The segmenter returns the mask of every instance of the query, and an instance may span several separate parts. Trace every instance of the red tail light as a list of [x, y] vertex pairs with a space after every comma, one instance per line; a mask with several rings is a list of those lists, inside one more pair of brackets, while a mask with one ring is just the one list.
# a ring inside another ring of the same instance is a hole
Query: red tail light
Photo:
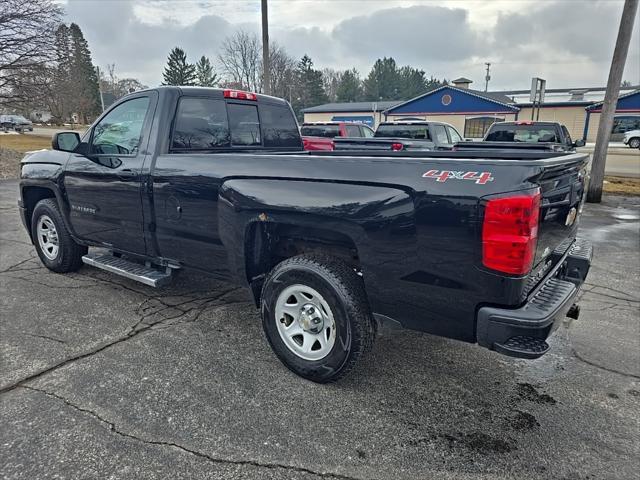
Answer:
[[485, 209], [482, 233], [483, 254], [482, 258], [484, 267], [507, 273], [520, 275], [528, 273], [532, 267], [534, 259], [538, 233], [540, 202], [540, 193], [539, 189], [530, 195], [521, 195], [492, 199], [487, 202]]
[[224, 98], [228, 98], [237, 99], [257, 101], [257, 95], [254, 93], [237, 90], [225, 89], [223, 93]]
[[399, 151], [403, 150], [404, 146], [402, 143], [392, 143], [391, 146], [391, 150], [394, 151]]

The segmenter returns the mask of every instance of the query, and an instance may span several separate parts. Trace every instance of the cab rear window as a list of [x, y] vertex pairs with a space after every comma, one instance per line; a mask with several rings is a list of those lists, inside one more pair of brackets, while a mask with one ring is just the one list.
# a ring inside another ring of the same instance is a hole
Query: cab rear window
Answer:
[[261, 145], [260, 123], [259, 121], [257, 107], [254, 105], [232, 103], [228, 103], [227, 108], [228, 109], [229, 123], [231, 134], [231, 143], [235, 146], [257, 146]]
[[262, 104], [260, 106], [260, 113], [263, 136], [263, 143], [265, 147], [276, 147], [280, 148], [295, 147], [301, 147], [301, 141], [296, 121], [290, 109], [286, 106]]
[[306, 136], [321, 137], [328, 138], [332, 138], [340, 136], [339, 126], [335, 125], [313, 125], [311, 126], [303, 126], [301, 129], [301, 135]]
[[230, 146], [230, 135], [225, 102], [221, 100], [202, 98], [182, 98], [179, 103], [173, 131], [171, 146], [172, 150], [185, 150], [198, 151]]
[[430, 140], [431, 138], [429, 132], [428, 125], [389, 125], [381, 124], [377, 129], [374, 136], [377, 137], [391, 137], [396, 138], [419, 139], [423, 139]]
[[485, 139], [486, 141], [507, 142], [516, 142], [531, 143], [546, 142], [557, 143], [560, 141], [557, 136], [555, 127], [551, 126], [523, 125], [512, 125], [496, 126], [494, 123]]
[[239, 147], [257, 148], [261, 147], [276, 148], [301, 147], [301, 141], [295, 117], [288, 106], [268, 104], [244, 103], [213, 98], [195, 97], [182, 97], [179, 102], [174, 123], [171, 141], [171, 150], [176, 152], [195, 151], [209, 151], [222, 148]]

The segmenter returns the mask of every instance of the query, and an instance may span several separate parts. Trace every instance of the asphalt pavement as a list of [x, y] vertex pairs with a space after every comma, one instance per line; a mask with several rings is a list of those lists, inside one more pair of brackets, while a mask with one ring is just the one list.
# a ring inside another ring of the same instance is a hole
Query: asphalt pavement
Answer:
[[80, 478], [117, 479], [521, 479], [640, 479], [640, 255], [639, 251], [640, 197], [607, 197], [601, 205], [586, 205], [580, 233], [595, 243], [595, 260], [581, 299], [581, 319], [565, 322], [551, 339], [552, 352], [536, 361], [513, 360], [473, 345], [401, 330], [378, 338], [372, 354], [344, 380], [334, 385], [316, 385], [293, 375], [273, 356], [261, 331], [259, 317], [245, 292], [196, 274], [182, 272], [173, 285], [158, 290], [88, 267], [68, 276], [51, 273], [41, 266], [16, 214], [17, 181], [1, 181], [0, 186], [0, 477], [5, 479]]

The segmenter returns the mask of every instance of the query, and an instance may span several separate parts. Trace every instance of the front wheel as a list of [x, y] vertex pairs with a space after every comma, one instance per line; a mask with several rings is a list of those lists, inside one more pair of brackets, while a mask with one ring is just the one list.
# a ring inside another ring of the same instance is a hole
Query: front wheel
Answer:
[[325, 383], [336, 381], [350, 371], [362, 355], [373, 346], [375, 330], [362, 279], [345, 263], [333, 257], [310, 255], [302, 255], [285, 260], [276, 266], [265, 281], [261, 297], [261, 308], [263, 327], [268, 340], [277, 357], [293, 372], [314, 382]]
[[640, 148], [640, 138], [634, 138], [630, 139], [628, 144], [630, 148]]
[[36, 250], [43, 264], [49, 269], [58, 273], [65, 273], [78, 270], [82, 265], [82, 256], [87, 253], [87, 248], [76, 243], [68, 232], [55, 199], [44, 199], [37, 203], [33, 212], [31, 225], [32, 237]]

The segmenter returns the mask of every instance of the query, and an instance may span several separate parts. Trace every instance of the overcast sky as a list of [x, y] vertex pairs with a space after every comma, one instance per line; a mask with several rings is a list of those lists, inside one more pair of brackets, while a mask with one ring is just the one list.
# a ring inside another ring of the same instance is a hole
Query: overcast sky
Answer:
[[[484, 89], [484, 62], [492, 62], [490, 89], [528, 89], [533, 75], [547, 79], [547, 88], [605, 86], [623, 3], [616, 0], [535, 0], [431, 1], [403, 0], [269, 0], [270, 37], [297, 58], [306, 53], [311, 56], [317, 68], [330, 67], [336, 69], [357, 68], [365, 77], [377, 57], [393, 56], [399, 65], [409, 64], [437, 77], [451, 79], [464, 76], [475, 81], [471, 88]], [[66, 21], [78, 23], [89, 43], [95, 64], [103, 67], [114, 62], [119, 77], [135, 77], [151, 87], [160, 84], [167, 55], [174, 46], [183, 47], [192, 63], [205, 54], [215, 63], [219, 46], [224, 38], [238, 29], [260, 32], [260, 0], [65, 0]], [[624, 78], [640, 85], [640, 43], [638, 32], [640, 22], [637, 18]]]

